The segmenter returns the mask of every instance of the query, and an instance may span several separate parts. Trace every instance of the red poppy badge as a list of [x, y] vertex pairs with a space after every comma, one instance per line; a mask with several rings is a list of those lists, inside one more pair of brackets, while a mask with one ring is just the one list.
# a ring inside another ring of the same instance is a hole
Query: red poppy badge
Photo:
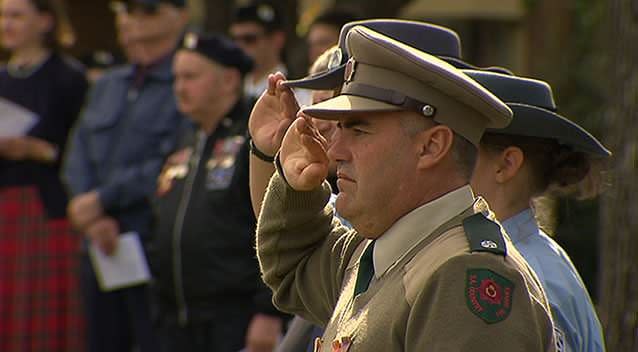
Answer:
[[488, 269], [467, 269], [466, 286], [466, 297], [467, 305], [471, 312], [483, 320], [488, 323], [496, 323], [505, 320], [511, 312], [513, 295], [513, 291], [515, 286], [511, 281], [500, 275]]

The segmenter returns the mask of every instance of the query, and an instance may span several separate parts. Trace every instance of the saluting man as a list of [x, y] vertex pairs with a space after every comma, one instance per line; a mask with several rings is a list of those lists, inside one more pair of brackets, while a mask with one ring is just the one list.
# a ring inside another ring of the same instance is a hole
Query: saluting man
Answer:
[[248, 150], [245, 135], [251, 105], [242, 95], [241, 84], [243, 75], [250, 71], [253, 62], [240, 48], [225, 37], [188, 33], [176, 55], [173, 69], [175, 76], [174, 88], [179, 110], [197, 125], [196, 135], [186, 147], [169, 158], [159, 179], [156, 204], [157, 212], [153, 253], [150, 259], [156, 281], [155, 289], [160, 315], [160, 340], [163, 351], [210, 351], [235, 352], [246, 346], [249, 352], [271, 351], [281, 333], [281, 316], [271, 304], [271, 293], [261, 280], [254, 248], [255, 218], [251, 208], [248, 185]]
[[[477, 154], [476, 148], [485, 129], [505, 127], [513, 114], [508, 107], [485, 89], [445, 62], [364, 27], [353, 27], [346, 36], [350, 59], [345, 71], [341, 94], [327, 101], [305, 108], [287, 132], [275, 161], [278, 170], [270, 182], [260, 214], [257, 235], [258, 254], [264, 279], [273, 290], [275, 305], [327, 327], [324, 336], [315, 346], [318, 351], [554, 351], [553, 327], [545, 295], [532, 271], [494, 221], [485, 201], [475, 198], [468, 184]], [[327, 205], [331, 191], [325, 181], [329, 158], [336, 160], [339, 191], [335, 210], [353, 225], [354, 230], [346, 230], [333, 216], [333, 208]], [[338, 127], [328, 151], [324, 140], [308, 117], [337, 120]], [[265, 154], [262, 150], [271, 150], [272, 131], [251, 127], [254, 154]]]

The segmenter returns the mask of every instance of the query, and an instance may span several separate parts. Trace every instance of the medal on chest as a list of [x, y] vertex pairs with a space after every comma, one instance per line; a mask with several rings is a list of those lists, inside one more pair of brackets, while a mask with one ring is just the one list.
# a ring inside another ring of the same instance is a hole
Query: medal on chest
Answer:
[[241, 136], [232, 136], [220, 140], [216, 142], [210, 158], [206, 162], [206, 190], [220, 190], [228, 188], [231, 183], [236, 167], [237, 156], [241, 148], [245, 141], [245, 137]]
[[162, 196], [169, 192], [172, 188], [174, 180], [184, 178], [188, 174], [189, 168], [188, 162], [192, 153], [192, 148], [186, 148], [172, 154], [167, 160], [158, 178], [157, 190], [156, 191], [157, 196]]
[[352, 340], [349, 336], [345, 336], [338, 339], [335, 339], [332, 343], [332, 352], [347, 352], [352, 344]]

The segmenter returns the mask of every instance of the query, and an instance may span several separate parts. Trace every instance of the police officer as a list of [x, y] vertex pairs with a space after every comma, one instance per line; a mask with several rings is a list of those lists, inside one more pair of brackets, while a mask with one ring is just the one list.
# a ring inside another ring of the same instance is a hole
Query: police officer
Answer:
[[[273, 290], [275, 303], [281, 308], [328, 326], [316, 349], [320, 351], [449, 351], [472, 350], [553, 351], [555, 347], [546, 299], [537, 280], [518, 252], [490, 218], [486, 203], [474, 197], [468, 184], [480, 138], [486, 127], [505, 127], [511, 118], [511, 110], [489, 92], [441, 60], [364, 27], [355, 27], [348, 32], [346, 41], [350, 59], [344, 70], [344, 82], [340, 96], [304, 109], [285, 135], [276, 163], [278, 170], [271, 180], [260, 215], [257, 236], [258, 253], [264, 279]], [[331, 206], [327, 206], [330, 190], [325, 181], [329, 156], [337, 162], [339, 193], [336, 203], [336, 210], [355, 227], [349, 232], [333, 219]], [[338, 120], [339, 126], [329, 150], [308, 117]], [[267, 131], [251, 128], [255, 150], [269, 148]]]
[[252, 61], [242, 50], [226, 38], [219, 36], [188, 33], [176, 55], [173, 69], [175, 76], [174, 88], [179, 110], [197, 125], [196, 134], [188, 146], [170, 157], [158, 181], [154, 249], [151, 260], [156, 283], [155, 291], [160, 313], [160, 341], [164, 351], [239, 351], [246, 343], [249, 351], [270, 351], [281, 332], [281, 319], [271, 302], [271, 294], [260, 278], [254, 247], [255, 219], [250, 206], [248, 183], [248, 152], [245, 134], [251, 103], [242, 97], [241, 84], [243, 75], [251, 69]]
[[541, 195], [550, 189], [568, 196], [575, 189], [585, 190], [589, 194], [579, 194], [580, 198], [596, 195], [597, 187], [579, 187], [585, 184], [595, 185], [597, 167], [592, 165], [612, 155], [598, 140], [581, 127], [557, 113], [551, 87], [543, 81], [479, 71], [464, 71], [470, 76], [507, 103], [514, 113], [513, 122], [504, 129], [488, 130], [482, 138], [476, 170], [472, 179], [473, 189], [487, 200], [517, 248], [537, 274], [548, 297], [555, 324], [557, 351], [603, 351], [605, 346], [601, 326], [586, 288], [568, 255], [554, 240], [540, 229], [530, 205], [534, 197]]

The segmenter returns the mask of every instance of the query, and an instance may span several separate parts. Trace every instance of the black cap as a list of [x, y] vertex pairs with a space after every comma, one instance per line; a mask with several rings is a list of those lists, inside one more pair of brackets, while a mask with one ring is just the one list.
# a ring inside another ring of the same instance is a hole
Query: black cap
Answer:
[[255, 2], [248, 5], [237, 8], [234, 13], [232, 23], [249, 22], [255, 22], [264, 27], [267, 32], [283, 29], [283, 22], [280, 14], [272, 4], [265, 2]]
[[221, 35], [215, 34], [199, 34], [190, 32], [185, 35], [180, 48], [186, 50], [194, 51], [223, 66], [237, 68], [243, 74], [251, 71], [253, 66], [253, 62], [251, 58], [243, 52], [244, 51], [229, 39]]
[[550, 139], [555, 140], [561, 145], [569, 147], [576, 151], [606, 158], [612, 154], [604, 145], [582, 127], [566, 118], [558, 114], [551, 87], [544, 81], [476, 70], [462, 70], [466, 74], [489, 90], [509, 106], [514, 113], [512, 121], [508, 126], [502, 129], [487, 129], [485, 133], [492, 133]]
[[[350, 22], [342, 27], [338, 44], [339, 48], [333, 55], [328, 66], [328, 70], [321, 73], [299, 79], [284, 82], [286, 86], [319, 90], [327, 90], [339, 87], [342, 83], [346, 64], [349, 58], [345, 38], [350, 29], [356, 26], [363, 26], [424, 52], [438, 57], [456, 67], [462, 69], [473, 69], [477, 67], [463, 61], [461, 57], [461, 43], [458, 34], [454, 31], [448, 28], [424, 22], [387, 19], [375, 19]], [[487, 68], [507, 74], [512, 74], [509, 70], [502, 68]]]

